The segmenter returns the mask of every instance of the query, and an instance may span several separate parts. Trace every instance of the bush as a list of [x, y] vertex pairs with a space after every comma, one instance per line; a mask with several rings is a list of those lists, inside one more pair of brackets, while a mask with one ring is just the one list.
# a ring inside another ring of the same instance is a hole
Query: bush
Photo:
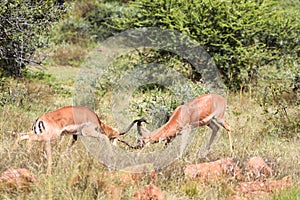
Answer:
[[262, 114], [265, 118], [264, 125], [264, 131], [262, 132], [275, 136], [290, 138], [295, 138], [299, 137], [300, 129], [300, 92], [296, 87], [297, 76], [296, 75], [300, 69], [296, 68], [294, 69], [290, 67], [283, 70], [279, 70], [274, 66], [269, 66], [259, 71], [261, 75], [258, 79], [258, 84], [254, 86], [255, 90], [253, 95], [257, 102], [259, 103], [263, 110]]
[[256, 80], [260, 66], [280, 60], [290, 53], [292, 59], [299, 59], [299, 51], [300, 45], [299, 41], [300, 29], [299, 19], [295, 16], [300, 12], [295, 10], [294, 14], [284, 8], [281, 8], [277, 1], [254, 1], [232, 0], [227, 1], [211, 0], [199, 0], [191, 1], [177, 0], [169, 1], [159, 0], [155, 1], [147, 0], [131, 1], [128, 10], [120, 17], [113, 18], [113, 27], [119, 31], [131, 28], [140, 27], [158, 27], [177, 30], [197, 40], [214, 59], [224, 78], [227, 85], [232, 89], [237, 90]]
[[45, 1], [27, 1], [15, 0], [9, 1], [5, 0], [0, 2], [0, 18], [1, 22], [0, 27], [0, 76], [19, 76], [23, 75], [26, 64], [30, 62], [41, 62], [34, 59], [34, 53], [37, 49], [45, 47], [48, 42], [48, 36], [51, 29], [51, 24], [60, 18], [63, 12], [62, 7], [55, 6], [55, 0]]
[[65, 43], [74, 44], [86, 45], [92, 42], [102, 40], [112, 35], [116, 31], [108, 26], [111, 22], [111, 17], [117, 17], [121, 15], [123, 8], [122, 3], [114, 1], [107, 3], [101, 1], [95, 0], [79, 0], [72, 3], [67, 3], [71, 8], [67, 16], [59, 25], [53, 33], [53, 42], [57, 44]]
[[61, 44], [63, 45], [58, 45], [56, 46], [54, 51], [49, 55], [50, 59], [50, 64], [52, 60], [55, 64], [63, 66], [70, 66], [79, 67], [83, 60], [84, 60], [87, 53], [87, 49], [85, 48], [84, 48], [78, 44]]
[[[60, 21], [51, 33], [51, 42], [54, 47], [54, 51], [51, 55], [49, 60], [51, 64], [79, 66], [85, 58], [88, 51], [95, 46], [95, 43], [104, 39], [112, 35], [115, 31], [106, 25], [110, 23], [110, 17], [114, 16], [118, 16], [122, 9], [122, 3], [114, 1], [108, 3], [96, 0], [89, 0], [85, 1], [81, 0], [70, 2], [65, 2], [69, 9], [63, 20]], [[51, 63], [52, 60], [55, 63]]]

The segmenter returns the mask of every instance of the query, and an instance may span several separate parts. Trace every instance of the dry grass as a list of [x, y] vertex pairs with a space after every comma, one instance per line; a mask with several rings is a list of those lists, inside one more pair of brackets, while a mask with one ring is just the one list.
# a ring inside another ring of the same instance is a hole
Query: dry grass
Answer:
[[[71, 99], [62, 97], [47, 86], [47, 83], [37, 82], [24, 85], [32, 93], [41, 92], [36, 101], [27, 101], [28, 105], [22, 108], [12, 104], [0, 107], [0, 153], [1, 157], [0, 164], [0, 172], [13, 167], [18, 168], [25, 167], [32, 171], [38, 178], [38, 182], [29, 192], [19, 191], [0, 191], [0, 199], [113, 199], [119, 197], [114, 194], [120, 194], [121, 199], [132, 199], [135, 191], [150, 183], [156, 184], [164, 193], [168, 199], [228, 199], [233, 193], [233, 189], [236, 184], [236, 181], [221, 181], [217, 183], [204, 184], [200, 182], [191, 182], [185, 179], [183, 172], [186, 164], [196, 163], [230, 156], [228, 139], [226, 131], [222, 130], [219, 140], [215, 144], [211, 152], [206, 159], [198, 159], [199, 151], [205, 137], [206, 128], [200, 128], [195, 132], [195, 136], [183, 157], [157, 172], [157, 178], [153, 181], [147, 174], [122, 182], [122, 173], [110, 173], [108, 169], [101, 164], [88, 153], [82, 143], [78, 142], [70, 147], [71, 138], [66, 136], [59, 141], [53, 142], [53, 175], [49, 177], [45, 176], [46, 162], [42, 144], [35, 144], [30, 152], [26, 151], [26, 144], [21, 144], [15, 151], [11, 151], [11, 147], [14, 141], [13, 132], [19, 132], [29, 130], [36, 117], [46, 111], [71, 103]], [[275, 171], [274, 179], [279, 179], [288, 175], [292, 177], [294, 187], [281, 195], [276, 194], [276, 198], [286, 198], [295, 197], [299, 194], [300, 178], [300, 143], [299, 138], [274, 137], [265, 132], [265, 126], [271, 127], [269, 122], [258, 102], [248, 94], [241, 96], [234, 94], [228, 94], [228, 118], [233, 130], [235, 153], [234, 158], [242, 166], [246, 160], [253, 156], [262, 156]], [[290, 105], [290, 109], [294, 111], [300, 108]], [[110, 124], [109, 115], [106, 119], [106, 123]], [[44, 88], [48, 88], [46, 93], [41, 93]], [[67, 76], [63, 80], [69, 80]]]
[[62, 45], [55, 47], [54, 51], [50, 56], [51, 59], [55, 64], [63, 66], [74, 66], [79, 67], [83, 60], [84, 60], [87, 53], [88, 52], [86, 48], [82, 48], [82, 46], [81, 45], [71, 44], [62, 44]]

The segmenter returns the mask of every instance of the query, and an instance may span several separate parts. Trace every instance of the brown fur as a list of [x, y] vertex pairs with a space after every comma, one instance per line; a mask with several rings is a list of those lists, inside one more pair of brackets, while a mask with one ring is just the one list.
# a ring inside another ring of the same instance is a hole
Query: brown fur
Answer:
[[207, 125], [213, 130], [213, 132], [209, 142], [207, 145], [207, 150], [209, 150], [212, 143], [215, 137], [220, 125], [225, 128], [228, 132], [231, 152], [233, 152], [232, 145], [230, 126], [225, 119], [224, 116], [226, 108], [226, 99], [220, 95], [214, 94], [206, 94], [198, 97], [187, 103], [180, 106], [175, 109], [170, 118], [168, 122], [161, 127], [155, 130], [150, 133], [139, 133], [143, 135], [142, 141], [144, 143], [148, 142], [153, 143], [163, 140], [169, 141], [173, 138], [178, 134], [180, 134], [181, 130], [188, 126], [194, 128]]
[[135, 121], [129, 126], [125, 132], [121, 133], [117, 130], [101, 122], [96, 113], [95, 113], [90, 109], [86, 107], [78, 106], [66, 106], [50, 112], [44, 114], [38, 118], [34, 124], [31, 132], [22, 133], [18, 134], [18, 138], [13, 146], [13, 150], [19, 141], [29, 139], [28, 145], [30, 150], [32, 141], [46, 142], [46, 150], [48, 162], [48, 166], [47, 173], [51, 173], [51, 150], [50, 141], [57, 139], [63, 135], [72, 135], [76, 141], [78, 135], [84, 136], [99, 137], [99, 134], [103, 134], [107, 136], [110, 140], [117, 139], [122, 142], [128, 144], [119, 138], [120, 134], [125, 134], [134, 125]]

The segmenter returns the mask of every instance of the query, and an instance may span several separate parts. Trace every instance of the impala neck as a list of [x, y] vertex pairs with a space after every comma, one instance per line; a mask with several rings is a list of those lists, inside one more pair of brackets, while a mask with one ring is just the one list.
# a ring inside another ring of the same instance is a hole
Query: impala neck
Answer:
[[109, 139], [113, 139], [119, 137], [120, 134], [119, 131], [109, 126], [104, 124], [104, 122], [103, 124], [101, 121], [100, 126], [105, 135], [107, 135]]
[[158, 141], [167, 139], [172, 137], [176, 134], [179, 129], [179, 124], [177, 123], [168, 123], [166, 124], [160, 128], [154, 131], [150, 134], [149, 141], [152, 143], [158, 142]]
[[155, 131], [153, 131], [157, 133], [151, 134], [150, 139], [151, 142], [156, 142], [160, 140], [163, 140], [171, 138], [175, 136], [179, 130], [180, 128], [180, 124], [183, 125], [182, 122], [182, 115], [181, 117], [182, 111], [182, 107], [184, 106], [180, 106], [176, 108], [172, 114], [168, 122], [160, 128]]

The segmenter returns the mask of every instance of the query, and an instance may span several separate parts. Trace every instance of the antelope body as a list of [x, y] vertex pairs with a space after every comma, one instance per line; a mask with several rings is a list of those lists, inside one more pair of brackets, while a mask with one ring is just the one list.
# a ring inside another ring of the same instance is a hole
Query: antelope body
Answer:
[[229, 138], [230, 147], [230, 151], [233, 152], [230, 126], [224, 117], [225, 112], [226, 108], [226, 99], [218, 94], [206, 94], [198, 97], [187, 103], [177, 107], [171, 115], [169, 121], [161, 127], [151, 132], [148, 131], [141, 127], [141, 122], [138, 123], [138, 131], [142, 137], [138, 145], [134, 148], [141, 148], [147, 143], [155, 143], [163, 140], [167, 140], [167, 144], [169, 142], [186, 127], [189, 126], [193, 128], [206, 125], [212, 129], [212, 134], [210, 139], [206, 147], [207, 150], [210, 150], [211, 145], [214, 140], [219, 129], [219, 125], [223, 127], [227, 130]]
[[[50, 112], [46, 113], [39, 117], [33, 125], [32, 130], [36, 137], [40, 137], [39, 141], [40, 140], [56, 139], [62, 135], [66, 134], [77, 135], [88, 135], [93, 134], [88, 132], [83, 132], [85, 126], [92, 126], [96, 129], [98, 128], [101, 133], [106, 135], [110, 139], [114, 139], [120, 137], [120, 132], [113, 128], [101, 122], [97, 115], [90, 109], [86, 107], [80, 106], [66, 106]], [[95, 134], [91, 136], [96, 136]]]
[[46, 142], [46, 151], [48, 163], [47, 173], [50, 174], [51, 172], [51, 147], [50, 142], [58, 138], [63, 135], [73, 135], [73, 142], [77, 140], [77, 136], [84, 136], [99, 137], [99, 134], [104, 134], [111, 140], [115, 139], [122, 142], [127, 143], [119, 138], [120, 135], [124, 134], [129, 131], [132, 126], [136, 123], [136, 120], [132, 122], [128, 128], [123, 132], [119, 132], [119, 131], [101, 122], [97, 115], [90, 109], [86, 107], [80, 106], [66, 106], [50, 112], [44, 114], [38, 118], [35, 122], [32, 127], [32, 131], [18, 134], [18, 137], [13, 147], [13, 150], [18, 142], [24, 140], [29, 140], [28, 145], [30, 150], [32, 141], [42, 141]]

